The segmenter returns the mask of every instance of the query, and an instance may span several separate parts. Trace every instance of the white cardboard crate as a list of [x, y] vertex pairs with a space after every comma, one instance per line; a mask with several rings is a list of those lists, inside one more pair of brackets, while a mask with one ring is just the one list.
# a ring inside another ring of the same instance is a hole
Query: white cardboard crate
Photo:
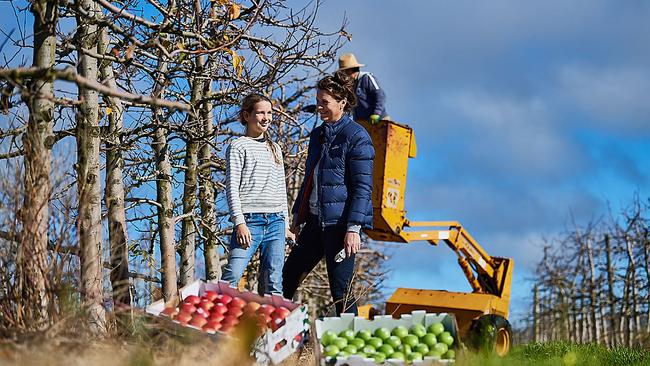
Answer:
[[[241, 297], [247, 301], [255, 301], [261, 304], [270, 304], [275, 307], [284, 306], [292, 312], [285, 319], [285, 324], [273, 332], [270, 328], [256, 340], [252, 353], [258, 363], [265, 364], [277, 364], [281, 362], [298, 349], [304, 342], [309, 331], [309, 325], [306, 305], [295, 303], [278, 295], [266, 295], [262, 296], [248, 291], [242, 292], [232, 287], [226, 282], [210, 283], [198, 280], [180, 289], [181, 300], [191, 295], [201, 296], [207, 291], [213, 291], [219, 294], [224, 294]], [[159, 300], [146, 307], [145, 311], [154, 316], [159, 316], [165, 306], [164, 300]], [[184, 326], [201, 331], [201, 329], [188, 325]], [[276, 350], [277, 344], [284, 344]], [[299, 334], [301, 340], [296, 340]], [[217, 332], [221, 335], [225, 333]]]
[[[398, 326], [404, 326], [408, 328], [415, 324], [422, 324], [426, 327], [436, 322], [441, 322], [454, 338], [454, 344], [458, 345], [457, 323], [453, 314], [441, 313], [436, 314], [432, 313], [427, 313], [423, 310], [411, 311], [411, 314], [402, 314], [401, 319], [395, 319], [390, 315], [375, 316], [373, 320], [369, 320], [361, 317], [355, 317], [354, 314], [343, 314], [339, 317], [327, 317], [316, 320], [315, 324], [316, 334], [316, 341], [320, 350], [319, 354], [321, 355], [320, 362], [321, 366], [339, 366], [343, 365], [356, 366], [370, 366], [377, 365], [372, 358], [365, 358], [353, 355], [346, 358], [337, 358], [335, 362], [326, 359], [323, 355], [323, 349], [320, 339], [323, 333], [329, 329], [337, 333], [347, 329], [351, 329], [356, 332], [362, 329], [367, 329], [373, 332], [378, 328], [383, 327], [391, 329]], [[454, 364], [453, 360], [440, 359], [426, 356], [422, 361], [414, 361], [409, 364], [423, 366], [443, 365]], [[407, 365], [407, 362], [396, 359], [387, 359], [383, 365]]]

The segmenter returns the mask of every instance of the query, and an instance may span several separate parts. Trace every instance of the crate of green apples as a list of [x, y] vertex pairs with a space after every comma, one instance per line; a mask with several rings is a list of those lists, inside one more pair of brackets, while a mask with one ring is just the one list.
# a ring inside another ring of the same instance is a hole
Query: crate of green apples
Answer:
[[458, 342], [456, 321], [452, 314], [435, 314], [422, 311], [414, 311], [409, 314], [403, 314], [400, 319], [395, 319], [391, 316], [377, 316], [372, 320], [356, 317], [352, 314], [343, 314], [339, 317], [328, 317], [316, 321], [316, 336], [320, 347], [321, 365], [346, 365], [355, 366], [378, 365], [402, 365], [409, 364], [426, 366], [453, 363]]

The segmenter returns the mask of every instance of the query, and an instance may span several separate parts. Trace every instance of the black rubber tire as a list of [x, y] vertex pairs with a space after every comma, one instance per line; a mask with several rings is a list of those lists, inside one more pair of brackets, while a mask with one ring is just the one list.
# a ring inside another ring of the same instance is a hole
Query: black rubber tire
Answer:
[[498, 315], [488, 314], [490, 315], [484, 315], [474, 321], [470, 329], [472, 345], [476, 350], [483, 353], [494, 354], [503, 357], [509, 353], [512, 343], [512, 330], [509, 321], [503, 317]]

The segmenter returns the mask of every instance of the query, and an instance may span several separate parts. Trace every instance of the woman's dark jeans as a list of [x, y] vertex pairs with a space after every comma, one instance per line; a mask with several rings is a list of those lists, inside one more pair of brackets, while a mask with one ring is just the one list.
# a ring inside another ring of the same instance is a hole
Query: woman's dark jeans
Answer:
[[300, 233], [297, 240], [297, 246], [293, 248], [284, 265], [283, 274], [283, 292], [285, 298], [291, 299], [302, 281], [313, 269], [324, 256], [325, 258], [330, 288], [335, 305], [337, 316], [344, 312], [357, 314], [357, 307], [355, 297], [352, 292], [351, 283], [354, 272], [355, 256], [347, 257], [337, 264], [334, 258], [344, 247], [344, 238], [347, 231], [346, 227], [330, 227], [320, 228], [316, 215], [309, 215], [307, 222]]

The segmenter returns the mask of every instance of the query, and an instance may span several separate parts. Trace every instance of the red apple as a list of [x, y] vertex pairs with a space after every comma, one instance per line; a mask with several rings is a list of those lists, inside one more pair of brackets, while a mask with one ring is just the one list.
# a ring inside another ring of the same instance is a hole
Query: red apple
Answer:
[[222, 304], [227, 305], [231, 302], [232, 298], [232, 297], [226, 294], [220, 294], [218, 298], [219, 302], [224, 303]]
[[277, 313], [273, 313], [271, 316], [272, 319], [270, 323], [270, 327], [274, 332], [279, 328], [285, 324], [285, 321], [283, 317]]
[[240, 297], [234, 297], [228, 304], [229, 308], [236, 307], [242, 308], [246, 305], [247, 301]]
[[222, 326], [230, 326], [232, 327], [238, 324], [239, 324], [239, 319], [236, 317], [230, 316], [226, 316], [222, 321]]
[[207, 318], [210, 314], [210, 312], [203, 309], [203, 308], [200, 307], [196, 309], [195, 315], [199, 315], [205, 318]]
[[263, 304], [258, 308], [257, 313], [260, 314], [264, 314], [269, 316], [275, 311], [275, 307], [273, 305], [267, 304]]
[[198, 306], [199, 307], [207, 311], [209, 311], [214, 307], [214, 303], [211, 301], [206, 299], [202, 299]]
[[236, 318], [240, 317], [243, 313], [243, 311], [241, 308], [237, 307], [230, 307], [226, 313], [224, 314], [227, 316], [232, 316]]
[[168, 307], [164, 309], [163, 310], [160, 314], [162, 316], [173, 318], [174, 316], [178, 314], [178, 309], [174, 307]]
[[180, 308], [182, 312], [186, 312], [187, 313], [192, 314], [197, 310], [195, 306], [191, 304], [187, 303], [183, 303]]
[[228, 307], [225, 305], [221, 303], [216, 303], [212, 309], [211, 310], [212, 313], [218, 313], [223, 314], [227, 312], [228, 311]]
[[221, 322], [213, 320], [209, 320], [203, 327], [203, 330], [207, 332], [214, 332], [220, 329], [222, 326]]
[[201, 298], [195, 295], [191, 295], [187, 297], [186, 297], [184, 301], [184, 303], [188, 303], [193, 305], [197, 305], [201, 300]]
[[214, 302], [219, 296], [216, 292], [212, 291], [207, 291], [203, 294], [203, 298], [204, 298], [212, 302]]
[[222, 327], [219, 330], [222, 332], [226, 333], [230, 333], [234, 327], [233, 325], [225, 324], [222, 323]]
[[214, 312], [213, 313], [212, 312], [208, 318], [208, 320], [212, 321], [216, 321], [221, 322], [225, 317], [223, 314]]
[[261, 306], [258, 302], [252, 301], [248, 303], [243, 307], [244, 314], [255, 314], [257, 310]]
[[202, 328], [207, 322], [207, 319], [204, 317], [198, 314], [195, 314], [189, 323], [189, 325], [194, 326], [198, 328]]
[[280, 306], [273, 312], [278, 315], [279, 318], [284, 319], [289, 316], [289, 315], [291, 312], [288, 308], [281, 306]]
[[192, 319], [192, 315], [190, 313], [184, 312], [181, 311], [176, 317], [175, 320], [184, 325], [185, 324], [186, 324]]

